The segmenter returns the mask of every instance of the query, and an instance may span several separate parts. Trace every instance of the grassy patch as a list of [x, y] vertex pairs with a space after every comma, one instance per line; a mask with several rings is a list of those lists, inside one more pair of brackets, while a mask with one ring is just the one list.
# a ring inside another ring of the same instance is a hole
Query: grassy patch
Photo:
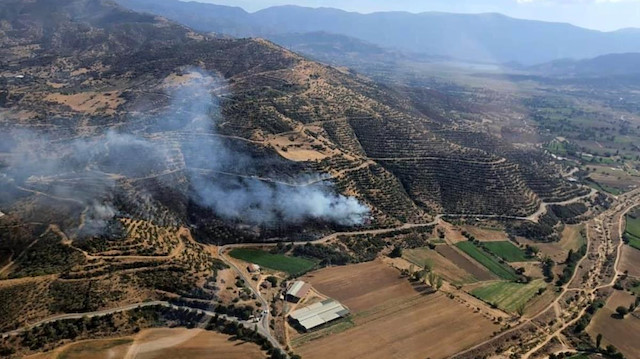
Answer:
[[567, 150], [565, 141], [561, 141], [553, 140], [545, 146], [548, 151], [555, 154], [563, 156], [567, 156]]
[[314, 267], [316, 263], [307, 259], [296, 257], [287, 256], [279, 254], [272, 254], [261, 250], [242, 248], [232, 249], [230, 255], [234, 258], [257, 264], [264, 267], [279, 271], [285, 272], [291, 275], [299, 275], [306, 272]]
[[519, 307], [524, 305], [537, 294], [538, 290], [546, 286], [545, 282], [539, 279], [526, 284], [509, 282], [502, 282], [492, 283], [482, 287], [477, 288], [471, 291], [473, 295], [488, 303], [494, 304], [501, 309], [510, 312], [515, 312]]
[[640, 238], [640, 209], [635, 209], [632, 213], [628, 213], [626, 216], [626, 225], [625, 232], [630, 234], [638, 238]]
[[631, 247], [638, 249], [639, 251], [640, 249], [640, 238], [630, 235], [627, 234], [626, 239], [627, 237], [628, 243]]
[[626, 217], [625, 237], [628, 241], [630, 246], [640, 250], [640, 209], [635, 209], [635, 210], [627, 214]]
[[619, 189], [597, 182], [592, 179], [588, 178], [586, 182], [587, 185], [600, 191], [609, 193], [615, 195], [619, 195], [624, 192], [623, 191]]
[[500, 263], [499, 259], [486, 252], [471, 242], [467, 241], [457, 243], [456, 246], [484, 266], [489, 270], [501, 278], [509, 280], [515, 280], [517, 277], [512, 268], [505, 264]]
[[519, 248], [512, 243], [508, 241], [500, 241], [498, 242], [486, 242], [483, 244], [489, 251], [498, 256], [509, 262], [522, 262], [532, 260], [526, 257], [525, 253]]

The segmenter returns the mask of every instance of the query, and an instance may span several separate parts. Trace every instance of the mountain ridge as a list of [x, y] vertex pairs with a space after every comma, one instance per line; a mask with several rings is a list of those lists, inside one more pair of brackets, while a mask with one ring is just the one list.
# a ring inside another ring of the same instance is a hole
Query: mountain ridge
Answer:
[[382, 12], [363, 14], [331, 8], [312, 8], [296, 6], [277, 6], [250, 13], [245, 11], [241, 13], [235, 10], [233, 20], [226, 16], [223, 7], [191, 2], [165, 1], [160, 9], [150, 0], [118, 0], [124, 5], [139, 11], [154, 12], [190, 26], [198, 30], [223, 33], [238, 37], [253, 36], [269, 38], [275, 35], [323, 31], [349, 36], [388, 48], [436, 56], [442, 56], [471, 61], [499, 63], [517, 62], [527, 65], [542, 63], [563, 58], [588, 58], [609, 53], [630, 52], [640, 51], [640, 32], [604, 32], [582, 28], [570, 24], [518, 19], [495, 13], [477, 14], [461, 14], [426, 12], [417, 14], [400, 12]]

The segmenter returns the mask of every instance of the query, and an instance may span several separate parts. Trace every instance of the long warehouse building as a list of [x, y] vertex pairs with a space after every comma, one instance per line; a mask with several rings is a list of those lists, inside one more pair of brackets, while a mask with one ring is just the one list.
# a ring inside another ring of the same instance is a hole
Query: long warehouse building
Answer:
[[332, 299], [327, 299], [325, 300], [294, 311], [290, 314], [290, 318], [303, 328], [309, 330], [337, 319], [345, 317], [349, 314], [349, 310], [336, 300]]

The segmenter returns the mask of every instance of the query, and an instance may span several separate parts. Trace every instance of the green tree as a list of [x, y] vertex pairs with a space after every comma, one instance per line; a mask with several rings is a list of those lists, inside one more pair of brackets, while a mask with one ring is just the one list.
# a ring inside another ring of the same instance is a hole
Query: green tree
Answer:
[[392, 258], [398, 258], [402, 256], [402, 247], [396, 245], [391, 252], [389, 256]]
[[603, 337], [601, 333], [599, 333], [596, 337], [596, 347], [599, 348], [600, 348], [601, 344], [602, 338]]
[[628, 308], [623, 306], [618, 306], [616, 309], [617, 314], [622, 318], [624, 318], [628, 313]]

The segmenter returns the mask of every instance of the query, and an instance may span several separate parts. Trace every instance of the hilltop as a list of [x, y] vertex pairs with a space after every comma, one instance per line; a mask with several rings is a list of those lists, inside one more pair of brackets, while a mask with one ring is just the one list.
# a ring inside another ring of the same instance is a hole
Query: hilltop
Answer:
[[392, 50], [439, 57], [447, 57], [476, 62], [505, 63], [516, 62], [527, 66], [565, 58], [582, 59], [611, 53], [640, 52], [640, 34], [635, 30], [603, 32], [582, 28], [568, 24], [517, 19], [495, 13], [477, 14], [462, 14], [431, 12], [418, 13], [398, 12], [382, 12], [363, 14], [330, 8], [314, 8], [295, 6], [275, 6], [251, 13], [238, 8], [194, 2], [185, 2], [174, 0], [164, 1], [160, 4], [150, 0], [118, 0], [122, 4], [135, 10], [162, 15], [198, 30], [239, 37], [246, 36], [257, 36], [277, 40], [280, 36], [301, 33], [328, 32], [361, 40]]

